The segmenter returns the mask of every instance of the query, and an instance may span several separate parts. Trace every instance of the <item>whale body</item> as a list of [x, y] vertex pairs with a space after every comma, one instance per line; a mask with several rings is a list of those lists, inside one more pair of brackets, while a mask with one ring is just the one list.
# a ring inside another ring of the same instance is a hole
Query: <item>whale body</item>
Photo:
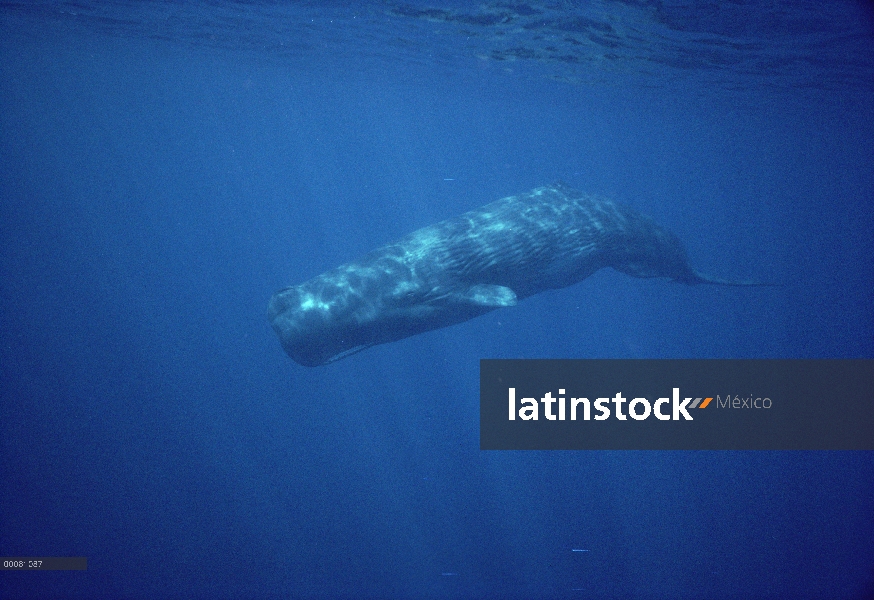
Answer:
[[555, 183], [520, 195], [507, 197], [461, 215], [418, 230], [397, 241], [370, 252], [358, 260], [336, 268], [303, 283], [280, 290], [271, 298], [267, 315], [288, 356], [303, 366], [325, 365], [369, 347], [462, 322], [494, 310], [515, 305], [520, 300], [549, 289], [560, 289], [579, 282], [603, 267], [610, 267], [632, 276], [642, 278], [665, 277], [684, 284], [757, 285], [749, 282], [732, 282], [704, 276], [690, 267], [685, 249], [677, 237], [637, 211], [605, 199], [588, 195]]

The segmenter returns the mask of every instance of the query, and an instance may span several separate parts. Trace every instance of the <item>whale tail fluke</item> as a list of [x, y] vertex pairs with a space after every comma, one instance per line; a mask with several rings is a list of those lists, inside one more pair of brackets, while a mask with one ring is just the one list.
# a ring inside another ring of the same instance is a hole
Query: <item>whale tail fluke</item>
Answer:
[[783, 284], [760, 282], [746, 280], [738, 281], [727, 280], [702, 274], [696, 271], [692, 271], [690, 275], [681, 279], [675, 281], [689, 285], [707, 284], [712, 285], [742, 287], [779, 287]]

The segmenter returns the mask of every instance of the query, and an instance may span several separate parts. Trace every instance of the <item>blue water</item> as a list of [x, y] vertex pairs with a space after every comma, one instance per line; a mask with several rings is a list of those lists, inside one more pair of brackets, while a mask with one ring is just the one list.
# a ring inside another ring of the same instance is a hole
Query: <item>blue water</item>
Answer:
[[[451, 3], [440, 8], [394, 3], [89, 3], [0, 4], [0, 556], [88, 556], [87, 572], [0, 572], [0, 597], [22, 598], [864, 598], [874, 587], [874, 460], [869, 452], [480, 452], [478, 359], [544, 357], [853, 357], [874, 358], [874, 19], [864, 3], [594, 3], [576, 9], [555, 3]], [[265, 317], [269, 296], [428, 224], [555, 180], [631, 205], [682, 237], [696, 269], [717, 277], [781, 283], [775, 288], [690, 287], [603, 271], [572, 287], [543, 294], [463, 324], [373, 348], [324, 368], [301, 368], [284, 354]]]

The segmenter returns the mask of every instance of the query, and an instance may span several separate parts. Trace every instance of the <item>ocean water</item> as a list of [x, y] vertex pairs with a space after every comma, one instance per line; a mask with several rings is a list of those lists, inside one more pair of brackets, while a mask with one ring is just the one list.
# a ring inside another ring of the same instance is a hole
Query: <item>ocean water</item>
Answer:
[[[0, 598], [867, 598], [874, 594], [874, 460], [870, 452], [485, 452], [479, 450], [479, 358], [874, 358], [874, 14], [861, 2], [367, 2], [3, 2], [0, 12], [0, 556], [87, 556], [88, 571], [0, 572]], [[556, 180], [632, 206], [682, 237], [694, 267], [713, 276], [781, 283], [769, 288], [690, 287], [602, 270], [583, 282], [455, 326], [372, 348], [325, 367], [303, 368], [285, 356], [265, 316], [270, 296], [428, 224]]]

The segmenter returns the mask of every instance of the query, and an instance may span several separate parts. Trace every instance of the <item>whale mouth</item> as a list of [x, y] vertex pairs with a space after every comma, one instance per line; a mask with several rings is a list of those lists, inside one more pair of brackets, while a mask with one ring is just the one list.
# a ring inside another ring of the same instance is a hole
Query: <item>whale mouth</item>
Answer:
[[357, 353], [366, 349], [370, 347], [375, 344], [360, 344], [360, 345], [347, 349], [336, 354], [321, 363], [322, 365], [326, 365], [342, 359]]

